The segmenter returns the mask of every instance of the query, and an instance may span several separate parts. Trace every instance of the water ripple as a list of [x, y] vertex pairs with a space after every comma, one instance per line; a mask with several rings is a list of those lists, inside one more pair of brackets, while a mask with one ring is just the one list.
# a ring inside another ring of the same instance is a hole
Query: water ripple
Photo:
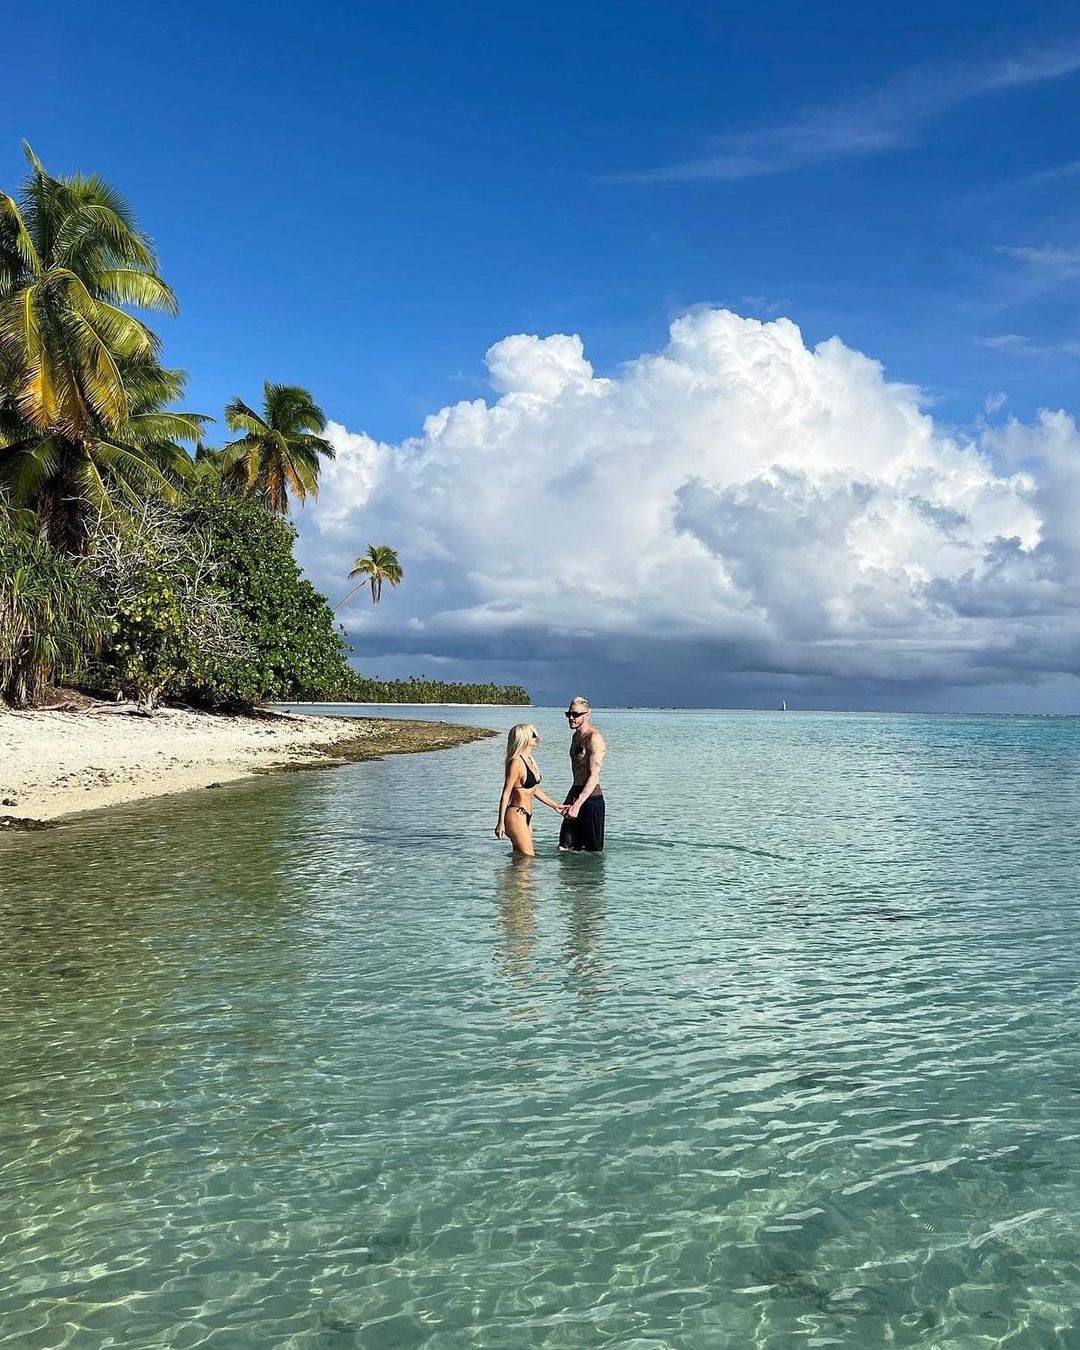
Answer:
[[[1080, 1172], [1077, 907], [1078, 724], [1068, 720], [617, 713], [608, 715], [610, 850], [602, 859], [554, 855], [554, 818], [539, 818], [541, 857], [514, 864], [487, 832], [499, 786], [499, 746], [482, 742], [432, 758], [400, 758], [154, 803], [0, 844], [0, 1012], [6, 1057], [0, 1088], [0, 1346], [390, 1348], [705, 1347], [918, 1346], [1071, 1350], [1080, 1343], [1080, 1275], [1074, 1234]], [[555, 713], [536, 711], [546, 749], [564, 734]]]

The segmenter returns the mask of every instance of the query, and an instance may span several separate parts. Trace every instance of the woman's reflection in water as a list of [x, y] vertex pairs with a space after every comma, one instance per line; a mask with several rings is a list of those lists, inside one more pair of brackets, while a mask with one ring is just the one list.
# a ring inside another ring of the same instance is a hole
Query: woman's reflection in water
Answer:
[[[536, 928], [537, 910], [535, 892], [535, 867], [538, 861], [533, 857], [515, 854], [500, 870], [497, 880], [501, 940], [496, 948], [499, 968], [515, 990], [528, 991], [537, 941]], [[535, 1004], [512, 1008], [511, 1020], [535, 1020], [538, 1010]]]
[[560, 860], [559, 875], [561, 898], [564, 906], [566, 933], [563, 950], [567, 970], [564, 987], [577, 993], [583, 1005], [590, 999], [606, 990], [604, 978], [607, 969], [602, 956], [604, 929], [604, 856], [600, 854], [566, 856]]

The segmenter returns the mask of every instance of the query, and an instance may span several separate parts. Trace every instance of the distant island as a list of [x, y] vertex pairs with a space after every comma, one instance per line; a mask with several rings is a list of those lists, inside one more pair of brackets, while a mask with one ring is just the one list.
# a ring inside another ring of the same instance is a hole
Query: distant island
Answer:
[[525, 689], [517, 685], [502, 686], [491, 683], [468, 683], [437, 681], [415, 676], [410, 678], [381, 681], [358, 675], [351, 682], [352, 693], [349, 698], [334, 701], [380, 704], [405, 703], [427, 704], [530, 705], [532, 700]]

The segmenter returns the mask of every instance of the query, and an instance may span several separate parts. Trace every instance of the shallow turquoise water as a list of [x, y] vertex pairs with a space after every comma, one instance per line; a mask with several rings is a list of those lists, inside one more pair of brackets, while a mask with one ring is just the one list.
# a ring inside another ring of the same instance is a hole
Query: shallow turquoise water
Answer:
[[[6, 1347], [507, 1347], [1075, 1347], [1080, 1345], [1080, 844], [1080, 723], [1075, 720], [639, 712], [597, 715], [608, 736], [609, 851], [603, 858], [555, 857], [556, 816], [538, 812], [539, 859], [516, 866], [491, 834], [501, 778], [499, 742], [185, 795], [1, 843], [0, 1344]], [[529, 710], [546, 737], [539, 756], [552, 792], [565, 787], [565, 725], [557, 710]], [[441, 713], [506, 728], [512, 709]]]

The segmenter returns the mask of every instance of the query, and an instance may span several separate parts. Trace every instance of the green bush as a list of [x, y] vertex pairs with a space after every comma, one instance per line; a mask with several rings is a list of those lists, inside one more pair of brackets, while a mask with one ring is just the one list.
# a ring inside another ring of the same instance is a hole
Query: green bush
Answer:
[[109, 611], [109, 638], [91, 670], [91, 682], [100, 689], [116, 690], [151, 706], [162, 697], [212, 703], [258, 697], [247, 672], [254, 649], [242, 616], [221, 583], [212, 540], [188, 521], [180, 511], [161, 502], [145, 502], [141, 507], [100, 517], [91, 529], [85, 567], [96, 579]]
[[306, 700], [340, 696], [354, 675], [345, 661], [346, 644], [327, 602], [304, 577], [292, 551], [296, 530], [252, 499], [228, 495], [209, 486], [198, 487], [182, 510], [187, 527], [205, 536], [211, 543], [216, 567], [215, 582], [229, 598], [250, 647], [233, 672], [238, 695], [251, 700]]

